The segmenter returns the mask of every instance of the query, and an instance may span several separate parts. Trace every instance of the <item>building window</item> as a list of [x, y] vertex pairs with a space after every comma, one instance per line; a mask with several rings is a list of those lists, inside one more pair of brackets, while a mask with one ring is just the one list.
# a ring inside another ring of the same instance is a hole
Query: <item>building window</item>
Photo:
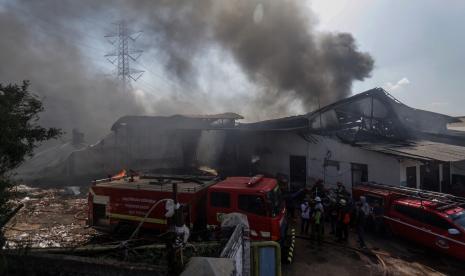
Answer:
[[225, 192], [212, 192], [210, 195], [210, 199], [211, 205], [212, 207], [225, 208], [230, 208], [230, 194]]
[[240, 209], [246, 212], [258, 215], [266, 215], [266, 211], [267, 209], [265, 205], [265, 203], [262, 197], [261, 196], [253, 195], [239, 195], [238, 199], [238, 203], [239, 209]]

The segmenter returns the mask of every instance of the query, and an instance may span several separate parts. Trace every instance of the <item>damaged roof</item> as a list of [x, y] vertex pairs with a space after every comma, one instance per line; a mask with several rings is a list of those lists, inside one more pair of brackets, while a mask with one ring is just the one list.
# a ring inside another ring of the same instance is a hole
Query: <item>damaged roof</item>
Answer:
[[271, 130], [269, 131], [278, 130], [282, 131], [288, 130], [301, 129], [308, 128], [308, 118], [304, 115], [299, 115], [297, 116], [293, 116], [256, 122], [252, 123], [241, 123], [238, 127], [242, 129], [255, 130]]
[[[225, 121], [233, 121], [243, 119], [241, 115], [231, 112], [226, 113], [205, 115], [184, 115], [180, 114], [169, 116], [124, 116], [120, 118], [112, 125], [111, 130], [114, 131], [118, 129], [122, 126], [129, 125], [137, 126], [141, 127], [143, 125], [156, 125], [162, 127], [168, 128], [193, 129], [213, 127], [219, 127], [224, 125]], [[220, 121], [218, 124], [214, 125], [216, 121]]]
[[306, 133], [335, 137], [346, 143], [355, 145], [361, 142], [401, 144], [413, 140], [429, 140], [441, 143], [465, 146], [464, 134], [448, 129], [448, 125], [463, 122], [461, 118], [413, 108], [402, 103], [380, 87], [369, 90], [326, 106], [309, 114], [247, 124], [239, 124], [240, 128], [261, 131], [274, 131], [278, 130], [289, 131], [297, 131], [302, 135]]
[[391, 155], [413, 159], [429, 161], [433, 160], [447, 162], [456, 162], [465, 160], [465, 147], [448, 144], [429, 141], [409, 141], [409, 144], [393, 144], [387, 143], [383, 144], [369, 143], [360, 143], [357, 145], [364, 149]]
[[402, 157], [424, 160], [435, 160], [449, 162], [465, 160], [465, 134], [461, 132], [448, 129], [448, 125], [455, 124], [463, 124], [464, 118], [451, 116], [413, 108], [405, 105], [381, 88], [375, 88], [341, 100], [305, 115], [295, 116], [249, 124], [241, 124], [240, 127], [260, 131], [293, 130], [298, 131], [301, 136], [307, 137], [313, 134], [337, 138], [342, 142], [369, 150]]
[[282, 130], [309, 129], [314, 132], [331, 132], [352, 129], [367, 129], [379, 135], [391, 138], [396, 136], [401, 139], [407, 139], [406, 134], [411, 132], [442, 133], [447, 132], [447, 124], [462, 122], [459, 118], [433, 112], [412, 108], [400, 102], [382, 88], [375, 88], [347, 98], [340, 100], [315, 111], [303, 115], [295, 116], [240, 125], [240, 128], [262, 130]]

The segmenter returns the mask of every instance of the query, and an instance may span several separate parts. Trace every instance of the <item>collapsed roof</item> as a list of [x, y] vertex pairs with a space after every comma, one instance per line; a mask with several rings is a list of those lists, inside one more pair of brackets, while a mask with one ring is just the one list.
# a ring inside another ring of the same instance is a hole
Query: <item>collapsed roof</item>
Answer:
[[388, 154], [424, 160], [454, 161], [465, 160], [465, 133], [458, 131], [449, 130], [447, 125], [463, 123], [463, 118], [450, 116], [413, 108], [405, 105], [381, 88], [375, 88], [345, 99], [341, 100], [310, 113], [303, 115], [265, 121], [249, 124], [241, 124], [240, 128], [267, 131], [276, 131], [281, 130], [296, 131], [305, 139], [310, 142], [317, 141], [312, 138], [312, 134], [336, 137], [345, 143], [371, 150]]
[[112, 125], [112, 130], [117, 131], [122, 127], [134, 130], [152, 127], [163, 129], [204, 130], [215, 129], [239, 131], [287, 131], [296, 132], [309, 142], [318, 141], [311, 135], [318, 135], [335, 137], [343, 142], [369, 150], [397, 156], [423, 160], [456, 161], [465, 160], [465, 136], [464, 132], [447, 129], [449, 125], [463, 124], [463, 118], [446, 115], [413, 108], [405, 105], [381, 88], [375, 88], [339, 101], [307, 114], [251, 123], [236, 124], [236, 120], [243, 119], [240, 115], [233, 113], [227, 113], [208, 115], [175, 115], [166, 117], [162, 116], [124, 116]]
[[458, 118], [423, 110], [412, 108], [400, 102], [387, 92], [381, 88], [375, 88], [356, 95], [339, 101], [304, 115], [283, 118], [242, 125], [243, 128], [266, 129], [307, 129], [313, 132], [330, 133], [335, 131], [338, 132], [351, 129], [356, 130], [368, 130], [374, 134], [391, 138], [397, 137], [403, 139], [405, 138], [405, 131], [410, 132], [442, 133], [447, 132], [447, 124], [461, 122]]

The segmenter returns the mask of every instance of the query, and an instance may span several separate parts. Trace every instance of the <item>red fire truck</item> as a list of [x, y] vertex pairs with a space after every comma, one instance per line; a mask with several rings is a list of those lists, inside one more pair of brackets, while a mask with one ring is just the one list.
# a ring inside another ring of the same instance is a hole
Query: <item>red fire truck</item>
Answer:
[[233, 212], [244, 213], [248, 219], [252, 239], [279, 241], [284, 236], [287, 225], [285, 218], [285, 208], [282, 202], [278, 182], [274, 179], [261, 176], [249, 177], [230, 177], [223, 180], [211, 176], [145, 175], [130, 176], [123, 174], [115, 177], [94, 181], [89, 191], [89, 204], [88, 223], [93, 226], [103, 228], [112, 228], [120, 224], [128, 224], [137, 225], [143, 220], [142, 227], [164, 231], [168, 230], [169, 220], [165, 215], [166, 211], [165, 203], [161, 200], [171, 199], [175, 196], [178, 203], [183, 205], [185, 223], [195, 231], [208, 228], [214, 228], [220, 224], [222, 215]]
[[393, 186], [372, 183], [368, 183], [354, 186], [353, 191], [354, 200], [364, 195], [371, 207], [379, 209], [384, 219], [384, 225], [394, 234], [408, 239], [435, 250], [460, 259], [465, 260], [465, 198], [458, 197], [446, 194], [410, 188]]

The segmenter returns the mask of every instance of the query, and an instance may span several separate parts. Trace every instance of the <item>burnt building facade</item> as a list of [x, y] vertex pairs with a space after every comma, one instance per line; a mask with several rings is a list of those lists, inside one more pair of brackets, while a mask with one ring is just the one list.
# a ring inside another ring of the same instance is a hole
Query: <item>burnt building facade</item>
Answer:
[[242, 116], [232, 113], [209, 115], [140, 116], [124, 116], [114, 123], [109, 134], [94, 145], [71, 152], [62, 162], [37, 171], [35, 177], [78, 183], [84, 183], [92, 178], [105, 177], [124, 168], [138, 170], [166, 170], [173, 169], [184, 172], [204, 166], [215, 169], [222, 175], [252, 175], [258, 173], [274, 176], [278, 174], [287, 175], [292, 185], [312, 184], [315, 179], [323, 179], [329, 186], [342, 181], [348, 188], [357, 183], [367, 181], [422, 188], [438, 191], [465, 193], [465, 132], [451, 129], [449, 125], [463, 123], [462, 119], [422, 110], [415, 109], [405, 105], [379, 87], [329, 105], [308, 114], [252, 123], [238, 123]]

